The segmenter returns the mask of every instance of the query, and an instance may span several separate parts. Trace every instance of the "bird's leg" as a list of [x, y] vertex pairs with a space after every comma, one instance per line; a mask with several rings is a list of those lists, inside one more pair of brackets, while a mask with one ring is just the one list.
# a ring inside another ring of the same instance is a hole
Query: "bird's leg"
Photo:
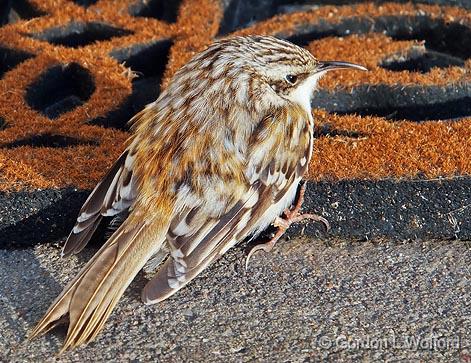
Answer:
[[304, 182], [301, 186], [297, 200], [293, 209], [284, 209], [284, 218], [276, 217], [273, 225], [278, 228], [276, 233], [268, 242], [256, 245], [250, 251], [246, 260], [246, 270], [250, 259], [256, 252], [262, 250], [266, 252], [270, 252], [278, 240], [282, 237], [285, 232], [293, 223], [297, 223], [307, 219], [320, 222], [324, 224], [326, 231], [330, 231], [330, 224], [324, 217], [314, 214], [304, 213], [306, 214], [301, 214], [300, 212], [304, 199], [306, 188]]

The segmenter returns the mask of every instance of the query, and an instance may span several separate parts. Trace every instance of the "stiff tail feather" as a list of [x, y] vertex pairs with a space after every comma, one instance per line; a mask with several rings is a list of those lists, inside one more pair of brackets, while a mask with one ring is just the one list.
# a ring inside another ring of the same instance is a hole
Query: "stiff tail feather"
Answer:
[[160, 249], [165, 239], [165, 228], [161, 227], [157, 229], [142, 221], [130, 227], [128, 222], [120, 226], [106, 243], [84, 267], [56, 299], [44, 316], [31, 333], [29, 337], [31, 339], [48, 331], [58, 324], [68, 313], [69, 319], [68, 333], [60, 353], [66, 350], [92, 341], [101, 329], [125, 290], [150, 257]]

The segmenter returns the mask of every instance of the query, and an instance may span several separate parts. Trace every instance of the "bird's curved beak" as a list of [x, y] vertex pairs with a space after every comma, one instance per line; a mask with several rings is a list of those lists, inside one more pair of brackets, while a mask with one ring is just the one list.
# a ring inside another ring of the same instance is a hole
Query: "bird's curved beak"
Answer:
[[348, 62], [338, 61], [319, 61], [318, 67], [317, 67], [315, 72], [317, 73], [327, 71], [338, 69], [356, 69], [364, 71], [365, 71], [369, 70], [363, 66], [356, 64]]

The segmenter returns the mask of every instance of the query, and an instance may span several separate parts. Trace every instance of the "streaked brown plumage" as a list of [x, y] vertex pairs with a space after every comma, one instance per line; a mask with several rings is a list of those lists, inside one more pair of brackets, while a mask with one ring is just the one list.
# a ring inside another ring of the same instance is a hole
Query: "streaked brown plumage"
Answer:
[[196, 56], [175, 74], [168, 87], [157, 99], [134, 117], [130, 145], [91, 194], [82, 208], [76, 224], [64, 245], [63, 255], [79, 252], [88, 242], [103, 216], [119, 216], [125, 220], [104, 245], [64, 290], [32, 332], [32, 338], [49, 330], [64, 316], [69, 315], [69, 327], [63, 350], [91, 341], [95, 338], [126, 288], [149, 259], [164, 261], [153, 279], [148, 282], [142, 293], [143, 302], [150, 304], [168, 298], [234, 245], [248, 236], [260, 233], [293, 203], [299, 183], [308, 166], [313, 147], [313, 124], [310, 101], [318, 79], [329, 69], [350, 67], [363, 69], [363, 67], [341, 62], [319, 62], [307, 51], [288, 42], [271, 37], [251, 36], [220, 40]]

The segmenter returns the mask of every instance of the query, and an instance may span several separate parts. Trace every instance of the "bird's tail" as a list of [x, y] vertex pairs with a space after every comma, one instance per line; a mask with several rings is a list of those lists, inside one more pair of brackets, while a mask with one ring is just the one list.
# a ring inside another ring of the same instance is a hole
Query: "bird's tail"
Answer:
[[85, 266], [56, 299], [47, 312], [31, 333], [30, 338], [43, 334], [55, 326], [68, 314], [69, 318], [68, 332], [61, 352], [92, 341], [97, 335], [127, 287], [150, 257], [160, 249], [166, 237], [158, 232], [164, 230], [151, 228], [143, 221], [142, 221], [131, 227], [125, 222]]

